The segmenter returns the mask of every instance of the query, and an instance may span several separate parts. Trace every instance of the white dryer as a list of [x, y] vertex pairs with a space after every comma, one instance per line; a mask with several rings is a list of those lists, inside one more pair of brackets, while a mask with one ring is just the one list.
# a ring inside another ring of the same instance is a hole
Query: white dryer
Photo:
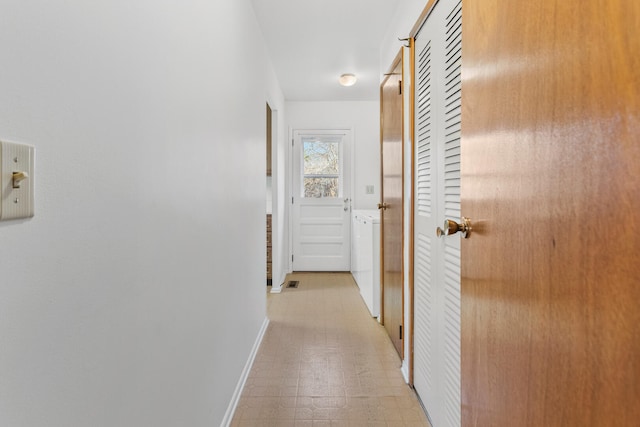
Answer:
[[360, 289], [361, 296], [370, 312], [373, 317], [378, 317], [380, 313], [380, 220], [379, 211], [375, 210], [352, 210], [352, 266], [351, 271], [354, 278]]

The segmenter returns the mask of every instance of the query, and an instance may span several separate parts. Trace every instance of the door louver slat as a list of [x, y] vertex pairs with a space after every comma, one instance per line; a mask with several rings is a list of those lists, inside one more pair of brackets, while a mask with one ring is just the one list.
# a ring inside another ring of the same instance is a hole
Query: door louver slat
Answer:
[[417, 135], [416, 188], [416, 195], [418, 215], [427, 216], [431, 216], [432, 200], [432, 155], [431, 157], [432, 131], [431, 96], [431, 47], [428, 43], [419, 54], [419, 60], [417, 84], [417, 115], [418, 119], [417, 128]]
[[[461, 25], [462, 14], [461, 3], [459, 1], [447, 18], [446, 30], [447, 34], [445, 96], [445, 118], [444, 201], [445, 217], [459, 220], [461, 216], [460, 207], [460, 150], [461, 116]], [[444, 319], [445, 331], [444, 335], [445, 385], [445, 414], [447, 426], [461, 426], [460, 367], [460, 314], [460, 246], [451, 246], [447, 241], [444, 253]]]

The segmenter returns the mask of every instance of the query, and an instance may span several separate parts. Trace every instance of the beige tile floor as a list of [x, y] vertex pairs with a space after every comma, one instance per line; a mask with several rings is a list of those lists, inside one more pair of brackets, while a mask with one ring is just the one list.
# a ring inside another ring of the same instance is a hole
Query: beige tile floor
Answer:
[[430, 426], [414, 392], [404, 382], [400, 369], [401, 362], [384, 329], [369, 314], [361, 298], [356, 284], [349, 273], [297, 273], [288, 276], [286, 280], [299, 280], [298, 289], [285, 288], [281, 294], [268, 294], [268, 314], [270, 322], [237, 408], [232, 424], [236, 427], [252, 426], [353, 426]]

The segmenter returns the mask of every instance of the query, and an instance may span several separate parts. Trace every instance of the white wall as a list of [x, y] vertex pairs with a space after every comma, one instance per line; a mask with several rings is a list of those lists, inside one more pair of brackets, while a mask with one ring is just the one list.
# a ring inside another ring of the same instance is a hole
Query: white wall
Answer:
[[384, 78], [382, 74], [388, 70], [401, 47], [405, 42], [401, 42], [397, 39], [409, 37], [410, 32], [426, 6], [429, 0], [398, 0], [395, 10], [395, 14], [391, 19], [390, 23], [385, 36], [382, 41], [380, 51], [380, 68], [382, 71], [380, 78], [381, 83]]
[[156, 0], [89, 2], [77, 0], [0, 2], [0, 139], [31, 144], [37, 148], [36, 216], [30, 221], [0, 223], [0, 426], [217, 426], [222, 421], [243, 368], [265, 318], [264, 266], [265, 248], [265, 172], [264, 141], [266, 96], [281, 97], [272, 78], [267, 84], [266, 59], [249, 0], [186, 1]]
[[[380, 193], [380, 146], [379, 101], [306, 102], [295, 102], [287, 101], [286, 106], [287, 123], [290, 129], [353, 129], [354, 182], [353, 189], [352, 209], [376, 209]], [[366, 194], [366, 185], [374, 185], [374, 194]]]

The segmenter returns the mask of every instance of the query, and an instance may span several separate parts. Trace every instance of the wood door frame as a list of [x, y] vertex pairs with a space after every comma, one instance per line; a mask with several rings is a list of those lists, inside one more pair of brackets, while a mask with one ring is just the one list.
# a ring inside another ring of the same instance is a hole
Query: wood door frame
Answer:
[[[400, 274], [401, 288], [401, 325], [403, 330], [403, 334], [401, 352], [401, 359], [404, 360], [406, 356], [405, 346], [405, 341], [406, 337], [412, 335], [406, 330], [405, 319], [405, 259], [404, 255], [405, 241], [404, 235], [405, 225], [405, 196], [404, 192], [405, 180], [405, 164], [404, 160], [405, 140], [405, 132], [404, 119], [405, 115], [404, 102], [405, 97], [404, 76], [404, 48], [401, 48], [396, 55], [383, 80], [380, 85], [380, 152], [380, 193], [381, 203], [384, 203], [383, 146], [383, 117], [384, 111], [382, 102], [384, 86], [399, 65], [400, 66], [401, 84], [402, 90], [401, 113], [401, 159], [402, 163], [401, 170], [401, 185], [402, 189], [401, 194], [401, 227], [402, 231], [401, 242], [401, 270]], [[380, 314], [379, 321], [384, 326], [384, 265], [384, 222], [381, 217], [380, 226], [380, 303]]]

